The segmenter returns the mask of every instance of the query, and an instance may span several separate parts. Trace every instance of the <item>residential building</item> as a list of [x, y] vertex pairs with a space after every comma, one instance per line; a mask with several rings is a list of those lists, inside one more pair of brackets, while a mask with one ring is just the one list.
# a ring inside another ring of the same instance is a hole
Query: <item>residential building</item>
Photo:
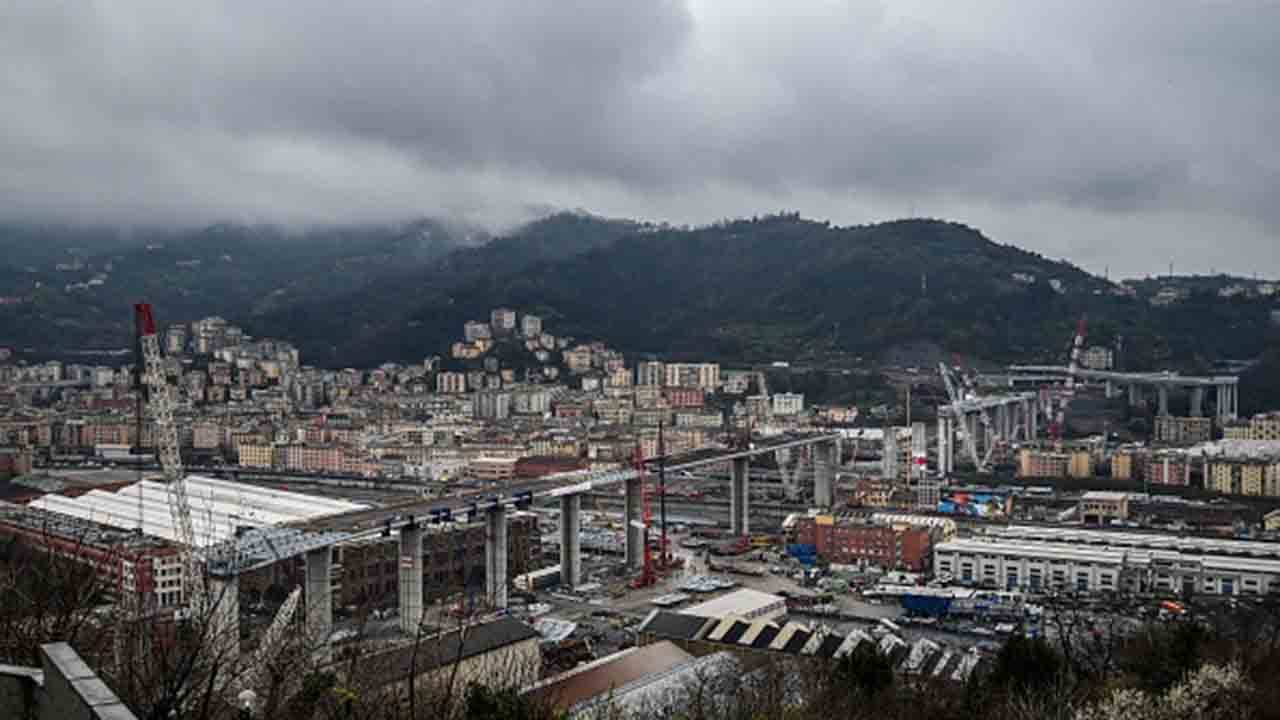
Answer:
[[267, 444], [241, 443], [238, 447], [238, 466], [249, 468], [268, 469], [275, 467], [278, 459], [274, 445]]
[[1255, 415], [1246, 422], [1242, 421], [1224, 428], [1224, 438], [1233, 439], [1267, 441], [1280, 441], [1280, 412], [1271, 412]]
[[636, 378], [635, 385], [645, 387], [655, 386], [660, 387], [665, 384], [666, 376], [665, 364], [660, 361], [642, 361], [636, 364]]
[[1186, 452], [1177, 450], [1160, 450], [1152, 453], [1145, 467], [1145, 478], [1150, 484], [1159, 485], [1189, 486], [1192, 467], [1193, 463], [1191, 458]]
[[592, 349], [586, 345], [579, 345], [564, 351], [562, 355], [566, 368], [572, 373], [577, 374], [589, 372], [592, 367]]
[[522, 335], [527, 338], [537, 338], [542, 335], [543, 325], [542, 320], [538, 315], [526, 314], [521, 319], [521, 327]]
[[613, 388], [628, 388], [632, 386], [633, 377], [631, 371], [622, 367], [609, 372], [605, 382], [607, 386]]
[[719, 386], [720, 367], [718, 363], [668, 363], [665, 367], [665, 385], [669, 387], [696, 387], [711, 392], [717, 390]]
[[438, 373], [436, 377], [436, 392], [444, 394], [454, 394], [465, 393], [467, 389], [467, 379], [465, 374], [460, 372], [451, 372], [447, 371]]
[[1067, 476], [1076, 479], [1088, 479], [1094, 477], [1094, 457], [1092, 453], [1087, 450], [1074, 450], [1068, 453], [1068, 463]]
[[517, 315], [515, 311], [508, 308], [496, 308], [491, 311], [490, 320], [490, 324], [492, 331], [495, 335], [507, 335], [511, 334], [515, 331]]
[[1221, 493], [1257, 496], [1280, 497], [1280, 442], [1261, 440], [1225, 440], [1198, 445], [1192, 452], [1205, 459], [1205, 489]]
[[772, 396], [772, 413], [776, 416], [793, 416], [802, 413], [804, 409], [804, 395], [795, 393], [777, 393]]
[[1095, 345], [1086, 349], [1081, 353], [1080, 364], [1086, 368], [1096, 370], [1112, 370], [1114, 363], [1114, 353], [1110, 348]]
[[473, 342], [477, 340], [492, 338], [492, 334], [490, 326], [486, 323], [475, 321], [469, 321], [464, 324], [464, 339], [468, 342]]
[[473, 459], [468, 463], [467, 472], [472, 478], [483, 481], [494, 482], [509, 480], [515, 477], [516, 467], [518, 460], [513, 458], [493, 457], [486, 457], [482, 456]]
[[1024, 478], [1060, 478], [1067, 477], [1071, 458], [1067, 453], [1036, 449], [1024, 448], [1019, 453], [1019, 467], [1018, 476]]
[[1151, 452], [1142, 446], [1125, 446], [1117, 449], [1111, 456], [1110, 470], [1112, 479], [1119, 480], [1139, 480], [1143, 478], [1147, 463]]
[[475, 398], [474, 415], [477, 419], [492, 420], [505, 420], [510, 417], [512, 397], [510, 393], [489, 390], [478, 394]]
[[1178, 417], [1167, 415], [1160, 415], [1155, 418], [1155, 427], [1154, 438], [1155, 442], [1172, 445], [1191, 445], [1212, 439], [1212, 420], [1207, 417]]
[[699, 408], [703, 406], [705, 399], [705, 392], [700, 388], [677, 387], [668, 387], [663, 389], [662, 394], [668, 407], [675, 408]]

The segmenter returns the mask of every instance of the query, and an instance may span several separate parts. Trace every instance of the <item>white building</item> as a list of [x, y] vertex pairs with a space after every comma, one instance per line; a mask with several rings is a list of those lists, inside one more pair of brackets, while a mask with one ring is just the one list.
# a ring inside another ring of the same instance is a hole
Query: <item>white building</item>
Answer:
[[665, 370], [665, 365], [660, 361], [642, 361], [637, 364], [636, 369], [636, 379], [635, 384], [638, 386], [662, 386], [665, 382], [666, 377]]
[[525, 314], [521, 320], [521, 330], [524, 337], [529, 338], [538, 338], [542, 333], [542, 319], [537, 315]]
[[439, 372], [436, 377], [436, 387], [438, 393], [446, 394], [465, 393], [467, 388], [467, 379], [465, 374], [460, 372]]
[[1114, 364], [1114, 354], [1111, 349], [1101, 346], [1091, 346], [1082, 352], [1080, 362], [1086, 368], [1096, 370], [1109, 370], [1113, 368]]
[[[934, 547], [934, 571], [948, 573], [959, 581], [1006, 589], [1026, 588], [1033, 590], [1056, 588], [1089, 593], [1157, 590], [1232, 595], [1262, 595], [1280, 586], [1280, 560], [1207, 554], [1194, 550], [1154, 549], [1116, 545], [1092, 546], [1014, 539], [991, 538], [943, 542]], [[1165, 547], [1178, 547], [1166, 537]]]
[[513, 332], [516, 326], [516, 311], [506, 308], [496, 308], [491, 311], [490, 324], [492, 331], [497, 334], [507, 334]]
[[490, 326], [486, 323], [475, 321], [469, 321], [464, 324], [464, 337], [467, 342], [473, 342], [478, 340], [491, 338], [492, 334]]
[[487, 391], [481, 393], [475, 398], [474, 411], [474, 416], [479, 419], [492, 420], [505, 420], [511, 415], [511, 393]]
[[802, 413], [804, 409], [804, 395], [796, 393], [777, 393], [772, 396], [772, 413], [776, 416], [793, 416]]
[[668, 363], [665, 367], [665, 387], [694, 387], [713, 392], [718, 389], [720, 382], [720, 367], [718, 363]]

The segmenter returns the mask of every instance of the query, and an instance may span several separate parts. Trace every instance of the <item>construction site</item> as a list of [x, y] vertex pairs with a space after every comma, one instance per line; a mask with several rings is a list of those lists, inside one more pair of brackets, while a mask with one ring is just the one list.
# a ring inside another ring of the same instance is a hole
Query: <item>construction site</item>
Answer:
[[[705, 656], [755, 657], [770, 652], [830, 660], [870, 642], [891, 658], [897, 671], [964, 682], [1011, 632], [1039, 633], [1036, 599], [1043, 579], [1022, 572], [1007, 583], [975, 572], [966, 559], [1009, 539], [983, 533], [1019, 518], [1051, 523], [1106, 522], [1153, 504], [1154, 499], [1075, 496], [1017, 485], [1001, 487], [1000, 475], [1054, 453], [1067, 457], [1061, 474], [1072, 472], [1069, 412], [1078, 399], [1096, 394], [1140, 400], [1154, 388], [1161, 418], [1169, 413], [1169, 393], [1187, 389], [1191, 416], [1204, 414], [1206, 388], [1215, 388], [1214, 418], [1234, 421], [1235, 378], [1091, 371], [1079, 366], [1087, 326], [1081, 321], [1066, 367], [1014, 366], [998, 377], [940, 363], [938, 379], [946, 394], [932, 431], [927, 423], [759, 434], [748, 428], [698, 449], [668, 453], [661, 421], [649, 457], [637, 446], [628, 462], [429, 493], [369, 482], [352, 487], [295, 477], [287, 488], [268, 479], [187, 473], [179, 444], [174, 395], [149, 305], [136, 307], [139, 394], [135, 422], [154, 439], [156, 469], [139, 462], [133, 480], [43, 494], [26, 504], [0, 506], [0, 533], [91, 566], [105, 581], [122, 628], [199, 628], [214, 655], [240, 670], [221, 692], [227, 704], [249, 713], [262, 709], [257, 694], [275, 657], [304, 649], [311, 669], [378, 668], [375, 692], [395, 693], [403, 683], [465, 666], [464, 677], [483, 677], [494, 662], [520, 662], [522, 683], [534, 693], [654, 644], [672, 644], [648, 675], [698, 673]], [[1243, 574], [1213, 590], [1269, 587], [1272, 568], [1226, 566], [1223, 572]], [[1007, 592], [1000, 612], [975, 612], [974, 592]], [[921, 620], [913, 609], [923, 593], [955, 609]], [[1157, 589], [1160, 558], [1140, 570]], [[589, 708], [599, 697], [585, 694], [563, 709]]]

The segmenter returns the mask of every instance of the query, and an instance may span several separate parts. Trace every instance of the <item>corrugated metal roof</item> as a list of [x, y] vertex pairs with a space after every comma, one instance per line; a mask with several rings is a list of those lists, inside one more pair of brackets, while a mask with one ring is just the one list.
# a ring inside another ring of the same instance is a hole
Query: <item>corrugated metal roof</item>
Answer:
[[529, 697], [552, 705], [561, 712], [567, 712], [576, 705], [586, 702], [641, 679], [673, 668], [691, 660], [693, 656], [669, 641], [662, 641], [641, 647], [631, 648], [618, 652], [551, 678], [537, 685], [526, 693]]
[[[267, 527], [359, 510], [368, 507], [362, 504], [223, 480], [197, 475], [186, 477], [186, 488], [196, 546], [212, 546], [234, 537], [238, 527]], [[32, 507], [68, 515], [123, 529], [141, 528], [145, 534], [172, 541], [179, 540], [175, 521], [168, 509], [168, 489], [164, 484], [145, 480], [111, 492], [92, 490], [74, 499], [52, 493], [32, 501]]]

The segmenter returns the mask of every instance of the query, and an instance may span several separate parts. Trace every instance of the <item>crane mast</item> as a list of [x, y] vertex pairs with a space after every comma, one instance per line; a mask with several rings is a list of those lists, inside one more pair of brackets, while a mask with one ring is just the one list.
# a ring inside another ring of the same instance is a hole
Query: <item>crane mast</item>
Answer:
[[176, 523], [184, 572], [184, 593], [193, 613], [198, 615], [206, 594], [203, 570], [196, 554], [194, 532], [186, 489], [185, 474], [180, 455], [178, 434], [174, 418], [175, 401], [172, 387], [166, 378], [152, 309], [150, 303], [139, 303], [134, 306], [144, 367], [141, 374], [149, 393], [148, 405], [154, 425], [154, 444], [166, 483], [168, 501], [171, 514]]

